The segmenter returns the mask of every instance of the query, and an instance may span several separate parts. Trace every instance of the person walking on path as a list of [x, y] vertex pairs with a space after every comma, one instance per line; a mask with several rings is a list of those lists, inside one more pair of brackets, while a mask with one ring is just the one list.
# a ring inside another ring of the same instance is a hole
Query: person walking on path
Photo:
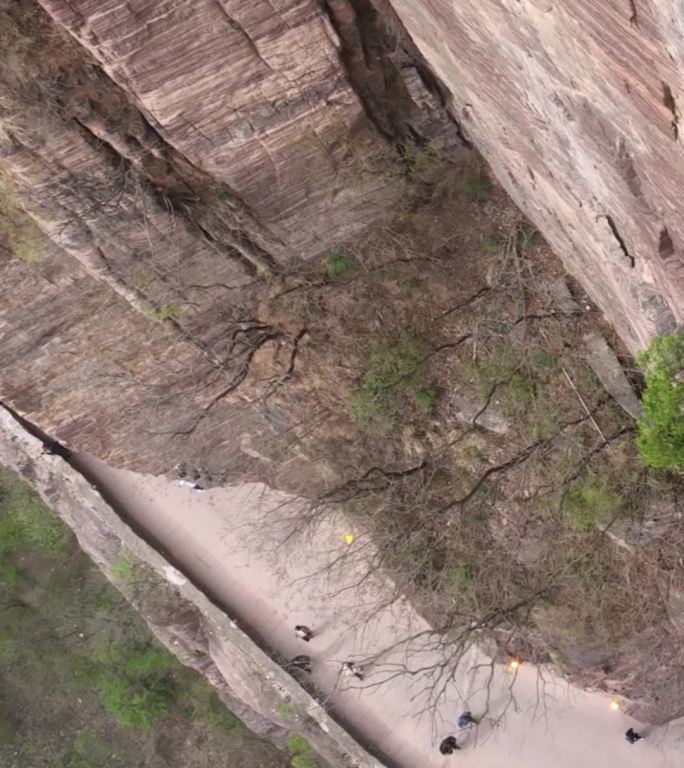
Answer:
[[310, 628], [304, 625], [296, 625], [294, 629], [296, 636], [308, 643], [314, 636], [314, 634]]
[[351, 661], [347, 661], [342, 664], [342, 670], [348, 675], [356, 678], [363, 682], [364, 679], [364, 671], [363, 667]]
[[289, 666], [303, 671], [309, 673], [311, 672], [311, 657], [307, 655], [298, 655], [290, 660]]
[[464, 712], [457, 718], [457, 724], [460, 728], [464, 728], [470, 724], [477, 725], [479, 720], [474, 719], [470, 710]]
[[444, 755], [448, 755], [452, 754], [456, 750], [460, 750], [461, 748], [458, 744], [456, 738], [453, 736], [448, 736], [440, 743], [439, 749], [440, 753]]
[[186, 487], [190, 489], [195, 491], [202, 492], [206, 490], [206, 488], [197, 482], [191, 480], [185, 479], [177, 479], [177, 484], [182, 487]]
[[632, 745], [644, 738], [641, 735], [634, 731], [634, 729], [630, 727], [626, 732], [625, 735], [626, 740]]

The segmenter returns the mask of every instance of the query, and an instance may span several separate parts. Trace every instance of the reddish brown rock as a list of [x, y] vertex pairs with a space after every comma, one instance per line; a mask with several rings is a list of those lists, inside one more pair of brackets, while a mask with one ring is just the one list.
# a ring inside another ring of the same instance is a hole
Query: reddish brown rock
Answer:
[[262, 223], [272, 228], [289, 246], [291, 258], [312, 255], [374, 220], [387, 202], [388, 188], [381, 174], [367, 173], [374, 157], [383, 153], [381, 140], [369, 122], [339, 60], [336, 37], [319, 4], [313, 0], [288, 0], [275, 4], [264, 0], [194, 0], [190, 3], [172, 0], [123, 3], [113, 0], [41, 0], [43, 7], [100, 61], [108, 74], [129, 94], [164, 140], [193, 164], [235, 191]]
[[514, 199], [538, 227], [633, 349], [643, 346], [653, 335], [665, 333], [684, 320], [684, 216], [680, 203], [684, 180], [684, 132], [680, 130], [681, 99], [684, 92], [684, 11], [672, 0], [514, 0], [461, 0], [450, 2], [443, 0], [373, 0], [388, 15], [390, 3], [429, 64], [451, 95], [453, 112]]

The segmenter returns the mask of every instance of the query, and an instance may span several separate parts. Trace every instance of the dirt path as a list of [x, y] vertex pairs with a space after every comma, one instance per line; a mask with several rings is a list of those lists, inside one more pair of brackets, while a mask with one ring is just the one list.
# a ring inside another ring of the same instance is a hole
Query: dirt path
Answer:
[[[442, 659], [421, 637], [412, 644], [410, 655], [402, 645], [368, 668], [364, 682], [351, 682], [340, 675], [340, 665], [344, 660], [365, 658], [410, 635], [430, 629], [408, 604], [383, 605], [389, 587], [378, 579], [357, 583], [361, 571], [354, 564], [354, 555], [362, 560], [371, 546], [360, 533], [349, 550], [343, 541], [344, 523], [333, 521], [295, 544], [283, 546], [271, 526], [263, 527], [263, 517], [287, 515], [286, 498], [257, 485], [196, 492], [162, 479], [111, 469], [92, 459], [81, 457], [82, 466], [115, 497], [129, 516], [159, 542], [193, 580], [220, 600], [245, 628], [256, 633], [284, 656], [306, 653], [313, 657], [313, 680], [334, 705], [370, 744], [375, 744], [401, 768], [427, 768], [456, 765], [472, 768], [604, 768], [613, 762], [621, 768], [671, 768], [682, 765], [684, 721], [661, 728], [644, 727], [610, 708], [608, 696], [574, 690], [548, 672], [524, 664], [515, 675], [499, 666], [490, 682], [486, 659], [473, 655], [471, 664], [464, 665], [433, 714], [418, 714], [429, 704], [425, 689], [430, 682], [425, 673], [412, 675], [400, 674], [406, 664], [421, 670]], [[459, 732], [453, 721], [466, 708], [483, 717], [479, 729]], [[441, 740], [454, 733], [464, 747], [456, 756], [444, 757], [436, 749]], [[318, 635], [308, 644], [293, 637], [293, 626], [299, 622], [312, 627]], [[311, 575], [344, 552], [352, 556], [344, 568]], [[648, 738], [631, 747], [622, 736], [630, 724]]]

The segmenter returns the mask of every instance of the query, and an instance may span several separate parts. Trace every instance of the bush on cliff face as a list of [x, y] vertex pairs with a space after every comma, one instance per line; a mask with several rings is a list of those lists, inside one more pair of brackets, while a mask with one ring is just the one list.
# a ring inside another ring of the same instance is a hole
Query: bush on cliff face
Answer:
[[[386, 435], [392, 430], [395, 420], [395, 407], [398, 396], [405, 389], [418, 387], [422, 384], [424, 351], [419, 341], [407, 332], [395, 340], [380, 338], [375, 340], [371, 348], [368, 368], [361, 384], [352, 394], [351, 402], [352, 418], [359, 428], [365, 432], [378, 435]], [[424, 408], [428, 404], [424, 395], [422, 400], [418, 398], [417, 403]], [[430, 410], [437, 396], [436, 390], [430, 397]], [[417, 392], [428, 392], [425, 388]]]
[[291, 756], [291, 768], [321, 768], [322, 764], [312, 746], [301, 735], [292, 732], [288, 737], [287, 744], [288, 750]]
[[562, 507], [569, 525], [577, 531], [589, 531], [595, 527], [609, 524], [619, 512], [622, 501], [620, 497], [608, 484], [605, 480], [599, 477], [587, 477], [577, 481], [566, 490], [562, 500]]
[[684, 332], [654, 339], [647, 350], [637, 355], [637, 361], [645, 376], [645, 388], [642, 400], [643, 413], [638, 423], [637, 444], [642, 461], [648, 466], [661, 469], [684, 471]]

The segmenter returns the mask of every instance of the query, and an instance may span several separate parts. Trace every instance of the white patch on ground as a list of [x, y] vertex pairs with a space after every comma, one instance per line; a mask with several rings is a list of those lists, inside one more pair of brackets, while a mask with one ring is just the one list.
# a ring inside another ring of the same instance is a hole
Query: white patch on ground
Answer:
[[172, 566], [169, 565], [164, 567], [164, 575], [168, 582], [176, 586], [183, 586], [189, 582], [182, 573]]

